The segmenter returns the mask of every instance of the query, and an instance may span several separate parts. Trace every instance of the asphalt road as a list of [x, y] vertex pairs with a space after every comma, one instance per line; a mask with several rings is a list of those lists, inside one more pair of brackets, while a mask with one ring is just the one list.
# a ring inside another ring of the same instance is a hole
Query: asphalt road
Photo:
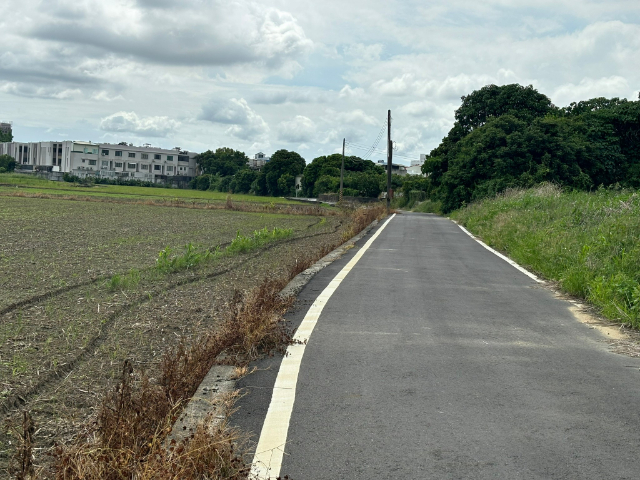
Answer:
[[[431, 215], [406, 214], [395, 216], [346, 277], [328, 301], [307, 344], [301, 364], [280, 474], [297, 480], [334, 479], [640, 479], [640, 360], [612, 353], [601, 334], [576, 320], [563, 300], [478, 244], [451, 221]], [[240, 382], [247, 392], [233, 421], [260, 436], [281, 358], [261, 360], [258, 371]], [[348, 254], [320, 272], [303, 290], [289, 319], [298, 325], [315, 299], [365, 242], [366, 237]]]

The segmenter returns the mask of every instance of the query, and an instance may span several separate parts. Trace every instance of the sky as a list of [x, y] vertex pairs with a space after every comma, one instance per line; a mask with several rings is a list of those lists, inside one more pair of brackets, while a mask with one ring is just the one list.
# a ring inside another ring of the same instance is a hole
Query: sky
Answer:
[[460, 97], [489, 84], [532, 85], [559, 106], [599, 96], [637, 100], [640, 88], [640, 2], [636, 0], [419, 0], [278, 0], [258, 2], [241, 0], [3, 0], [0, 4], [0, 121], [12, 121], [15, 141], [83, 140], [104, 143], [125, 142], [200, 152], [225, 146], [244, 151], [250, 157], [261, 150], [268, 155], [279, 149], [295, 150], [309, 162], [317, 157], [341, 151], [343, 137], [348, 143], [347, 153], [376, 160], [385, 159], [384, 140], [371, 152], [391, 109], [394, 162], [407, 164], [436, 147], [452, 126]]

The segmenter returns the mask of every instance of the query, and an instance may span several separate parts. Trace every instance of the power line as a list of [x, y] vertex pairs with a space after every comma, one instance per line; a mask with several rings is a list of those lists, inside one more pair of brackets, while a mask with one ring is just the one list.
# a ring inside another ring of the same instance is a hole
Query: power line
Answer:
[[[371, 149], [371, 147], [367, 147], [357, 144], [349, 142], [346, 143], [348, 147], [360, 150], [367, 150], [367, 151]], [[396, 153], [394, 153], [394, 156], [403, 158], [411, 160], [415, 158], [413, 156], [409, 156]], [[373, 153], [386, 154], [385, 150], [378, 149], [374, 149], [370, 152]]]

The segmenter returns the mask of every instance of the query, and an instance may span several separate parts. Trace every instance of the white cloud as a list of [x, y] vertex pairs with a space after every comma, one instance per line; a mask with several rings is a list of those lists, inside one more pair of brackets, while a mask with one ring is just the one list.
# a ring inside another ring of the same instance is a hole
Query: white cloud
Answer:
[[124, 100], [124, 96], [120, 95], [109, 96], [109, 92], [103, 90], [98, 92], [94, 92], [91, 97], [94, 100], [109, 102], [115, 101], [118, 100]]
[[278, 137], [279, 139], [289, 143], [299, 143], [310, 142], [314, 140], [316, 135], [316, 127], [313, 121], [309, 118], [301, 115], [297, 115], [291, 120], [281, 122], [278, 127]]
[[0, 92], [23, 97], [29, 97], [47, 99], [66, 100], [70, 100], [74, 98], [79, 97], [82, 93], [80, 89], [65, 88], [61, 86], [57, 87], [55, 86], [51, 87], [37, 86], [26, 83], [8, 82], [1, 86], [0, 87]]
[[226, 133], [241, 139], [254, 141], [259, 140], [263, 140], [270, 130], [269, 127], [262, 117], [255, 112], [248, 104], [244, 98], [237, 99], [233, 98], [227, 101], [221, 101], [213, 100], [203, 106], [201, 113], [198, 118], [204, 120], [214, 123], [231, 125], [226, 131]]
[[332, 115], [331, 115], [337, 122], [347, 124], [364, 125], [375, 126], [380, 124], [381, 122], [373, 116], [369, 115], [360, 109], [357, 109], [352, 111], [348, 111], [338, 112]]
[[626, 79], [619, 76], [612, 76], [597, 79], [587, 78], [582, 79], [577, 85], [572, 83], [562, 85], [558, 86], [550, 97], [560, 105], [567, 105], [572, 102], [576, 102], [597, 97], [622, 97], [629, 95], [633, 100], [632, 91]]
[[180, 125], [181, 123], [164, 116], [145, 117], [141, 118], [134, 112], [127, 112], [121, 111], [102, 119], [100, 123], [100, 129], [109, 132], [121, 132], [132, 133], [140, 137], [166, 137], [174, 132]]

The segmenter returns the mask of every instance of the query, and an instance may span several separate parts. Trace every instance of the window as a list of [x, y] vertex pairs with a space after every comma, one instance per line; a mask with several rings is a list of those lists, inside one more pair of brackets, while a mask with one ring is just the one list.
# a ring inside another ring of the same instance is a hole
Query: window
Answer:
[[118, 168], [122, 168], [123, 164], [122, 162], [115, 162], [115, 167]]
[[159, 154], [154, 154], [154, 159], [159, 160], [161, 160], [161, 155]]
[[92, 160], [90, 158], [89, 162], [89, 165], [95, 165], [97, 164], [97, 160]]
[[140, 166], [141, 170], [148, 170], [148, 165], [146, 164], [141, 164]]
[[103, 168], [107, 168], [109, 164], [109, 161], [107, 160], [103, 160], [101, 163], [101, 164]]
[[105, 156], [109, 155], [109, 150], [107, 149], [103, 149], [102, 151], [102, 155]]
[[131, 170], [135, 170], [136, 168], [136, 163], [128, 163], [127, 166], [127, 168]]
[[82, 159], [82, 163], [85, 163], [87, 161], [84, 159]]
[[128, 155], [129, 158], [135, 158], [136, 154], [133, 152], [129, 152]]
[[148, 159], [148, 154], [144, 153], [141, 154], [141, 159], [146, 159], [144, 160]]
[[120, 157], [122, 157], [122, 151], [115, 151], [115, 156]]
[[189, 161], [189, 157], [186, 155], [179, 155], [178, 157], [178, 161], [188, 162]]
[[154, 171], [159, 171], [161, 170], [161, 166], [159, 165], [154, 165]]
[[173, 156], [171, 155], [167, 155], [167, 161], [173, 161]]
[[166, 171], [168, 172], [172, 172], [173, 170], [173, 166], [170, 165], [166, 167]]
[[[98, 148], [84, 147], [84, 149], [83, 153], [88, 154], [98, 154]], [[108, 153], [108, 150], [107, 151]]]

